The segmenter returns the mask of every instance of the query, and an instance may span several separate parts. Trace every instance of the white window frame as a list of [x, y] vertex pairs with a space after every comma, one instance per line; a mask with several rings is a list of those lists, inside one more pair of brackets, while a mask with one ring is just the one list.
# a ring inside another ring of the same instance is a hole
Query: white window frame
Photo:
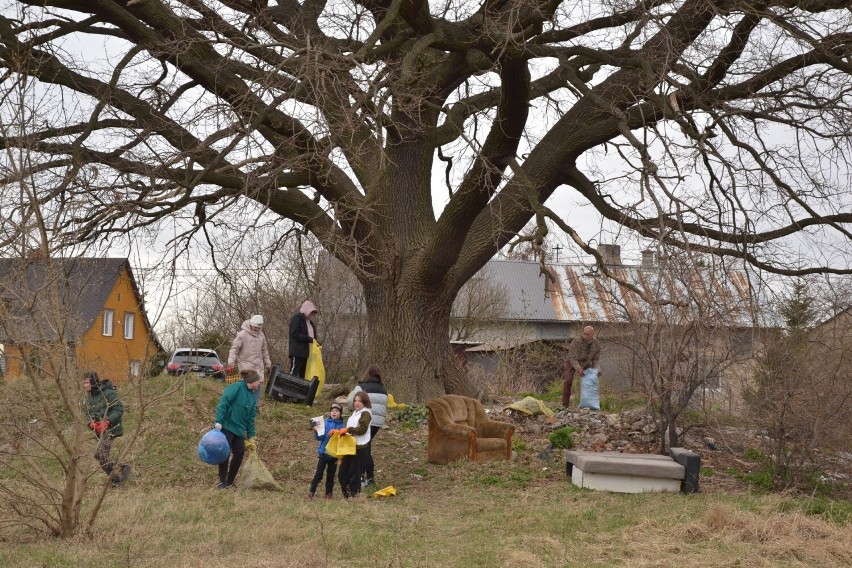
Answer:
[[135, 360], [130, 360], [130, 373], [132, 377], [137, 378], [141, 375], [141, 361]]
[[105, 309], [103, 313], [103, 324], [102, 335], [108, 337], [113, 336], [114, 328], [114, 309]]
[[715, 378], [714, 384], [707, 384], [707, 378], [705, 378], [704, 387], [705, 392], [709, 392], [718, 393], [723, 390], [725, 380], [724, 373], [721, 369], [713, 378]]
[[124, 339], [132, 340], [134, 336], [135, 314], [132, 312], [124, 312]]

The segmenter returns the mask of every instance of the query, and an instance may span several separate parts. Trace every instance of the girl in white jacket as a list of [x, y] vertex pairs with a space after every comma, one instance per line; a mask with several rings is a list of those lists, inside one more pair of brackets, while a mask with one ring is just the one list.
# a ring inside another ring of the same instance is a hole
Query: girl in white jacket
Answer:
[[352, 415], [348, 418], [346, 427], [335, 431], [342, 435], [354, 435], [356, 443], [356, 454], [342, 457], [338, 471], [338, 478], [345, 498], [356, 496], [360, 493], [361, 488], [360, 471], [361, 460], [365, 458], [370, 440], [370, 425], [372, 417], [370, 410], [371, 404], [370, 399], [366, 392], [361, 391], [355, 394], [352, 405], [353, 409]]

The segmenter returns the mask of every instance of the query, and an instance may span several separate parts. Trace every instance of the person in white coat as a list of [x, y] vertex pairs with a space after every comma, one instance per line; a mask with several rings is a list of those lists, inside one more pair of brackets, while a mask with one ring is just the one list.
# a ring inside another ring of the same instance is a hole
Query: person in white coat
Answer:
[[375, 483], [375, 463], [372, 454], [372, 445], [378, 433], [384, 427], [389, 397], [382, 380], [382, 372], [380, 366], [376, 364], [370, 364], [362, 379], [349, 395], [347, 399], [350, 407], [353, 403], [355, 394], [362, 391], [368, 393], [370, 400], [370, 411], [372, 419], [370, 426], [371, 435], [364, 457], [361, 461], [361, 468], [362, 488]]
[[228, 357], [227, 368], [228, 375], [232, 375], [235, 365], [237, 365], [241, 376], [250, 371], [256, 372], [261, 378], [261, 385], [254, 392], [257, 403], [263, 391], [263, 382], [265, 374], [271, 370], [271, 360], [269, 355], [267, 338], [263, 332], [264, 319], [262, 315], [254, 315], [249, 319], [244, 321], [231, 346]]
[[353, 412], [347, 421], [345, 428], [333, 430], [331, 434], [336, 432], [341, 435], [349, 434], [355, 437], [356, 447], [356, 454], [345, 456], [341, 459], [338, 471], [338, 478], [345, 498], [356, 497], [361, 491], [360, 464], [365, 455], [370, 439], [370, 425], [372, 416], [370, 410], [371, 402], [366, 392], [361, 391], [355, 394], [352, 405]]

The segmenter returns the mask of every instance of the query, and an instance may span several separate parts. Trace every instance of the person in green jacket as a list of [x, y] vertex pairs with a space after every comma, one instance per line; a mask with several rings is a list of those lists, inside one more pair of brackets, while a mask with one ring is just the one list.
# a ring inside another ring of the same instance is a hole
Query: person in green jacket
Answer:
[[256, 403], [254, 392], [260, 385], [260, 375], [254, 370], [243, 373], [243, 379], [226, 387], [219, 401], [216, 413], [215, 428], [225, 434], [231, 450], [231, 458], [219, 465], [219, 489], [227, 489], [233, 487], [246, 450], [256, 450], [256, 433], [255, 429]]
[[113, 485], [118, 485], [129, 477], [131, 468], [127, 463], [117, 467], [117, 462], [110, 457], [111, 450], [114, 439], [123, 435], [122, 419], [123, 415], [123, 406], [111, 381], [105, 379], [101, 380], [96, 372], [87, 370], [84, 374], [84, 388], [86, 392], [85, 403], [85, 410], [89, 429], [93, 430], [99, 442], [94, 456], [98, 461], [102, 469], [110, 478]]

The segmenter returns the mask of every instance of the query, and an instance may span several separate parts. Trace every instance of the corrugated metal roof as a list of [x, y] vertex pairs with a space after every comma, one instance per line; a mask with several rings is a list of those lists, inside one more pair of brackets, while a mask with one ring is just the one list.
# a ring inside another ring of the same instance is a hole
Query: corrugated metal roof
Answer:
[[[534, 321], [567, 321], [627, 323], [641, 318], [648, 308], [641, 298], [620, 283], [596, 273], [592, 267], [580, 264], [551, 265], [547, 267], [554, 281], [547, 281], [538, 262], [491, 260], [482, 271], [493, 284], [504, 287], [507, 292], [508, 306], [503, 319]], [[693, 307], [700, 302], [704, 314], [726, 325], [738, 327], [754, 327], [759, 325], [760, 317], [756, 299], [751, 293], [747, 275], [743, 271], [714, 269], [699, 267], [686, 271], [666, 270], [660, 267], [620, 266], [611, 269], [618, 278], [643, 291], [650, 297], [688, 303], [692, 299]], [[678, 310], [672, 305], [668, 310]]]
[[563, 319], [558, 316], [556, 305], [551, 301], [545, 289], [545, 277], [541, 274], [538, 263], [522, 261], [489, 261], [481, 271], [481, 275], [488, 281], [498, 286], [505, 288], [506, 292], [507, 307], [504, 313], [506, 319], [537, 320], [549, 321]]

